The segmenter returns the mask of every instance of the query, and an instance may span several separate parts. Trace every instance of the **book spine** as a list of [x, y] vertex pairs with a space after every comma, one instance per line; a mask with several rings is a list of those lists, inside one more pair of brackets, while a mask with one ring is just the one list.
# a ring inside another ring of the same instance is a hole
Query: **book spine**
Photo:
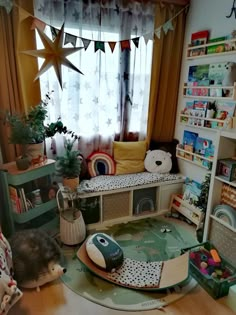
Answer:
[[25, 195], [24, 188], [20, 188], [19, 193], [20, 191], [20, 196], [22, 204], [22, 207], [24, 212], [28, 211], [28, 207]]
[[17, 213], [19, 213], [17, 214], [22, 213], [22, 206], [21, 202], [17, 188], [13, 187], [14, 186], [9, 186], [9, 190], [10, 198], [12, 206], [12, 208], [13, 212]]

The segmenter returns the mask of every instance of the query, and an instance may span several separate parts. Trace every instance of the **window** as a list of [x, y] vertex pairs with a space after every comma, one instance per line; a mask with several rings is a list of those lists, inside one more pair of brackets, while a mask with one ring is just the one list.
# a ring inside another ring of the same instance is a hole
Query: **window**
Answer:
[[[49, 91], [53, 90], [52, 103], [49, 107], [49, 121], [54, 121], [60, 116], [65, 125], [85, 139], [90, 139], [94, 137], [106, 138], [114, 138], [115, 134], [120, 134], [125, 127], [126, 134], [130, 132], [138, 133], [145, 138], [149, 98], [152, 55], [152, 41], [145, 42], [142, 36], [137, 36], [137, 28], [140, 35], [153, 30], [154, 17], [151, 6], [147, 12], [136, 6], [131, 13], [126, 10], [118, 15], [112, 7], [108, 13], [105, 9], [103, 28], [95, 23], [84, 22], [80, 25], [65, 23], [65, 33], [76, 37], [76, 47], [84, 47], [84, 40], [90, 40], [88, 47], [66, 57], [83, 73], [83, 75], [62, 65], [62, 73], [63, 89], [61, 89], [53, 68], [50, 69], [40, 76], [42, 98]], [[95, 51], [95, 41], [101, 41], [105, 47], [105, 53], [101, 50]], [[121, 43], [124, 39], [129, 41], [131, 49], [122, 51]], [[51, 38], [52, 25], [48, 24], [45, 30], [46, 34]], [[131, 39], [139, 37], [139, 44], [138, 49]], [[108, 41], [117, 43], [112, 53]], [[44, 48], [38, 35], [37, 44], [38, 49]], [[73, 47], [71, 43], [67, 43], [64, 47]], [[61, 29], [61, 24], [58, 22], [56, 29]], [[44, 62], [39, 59], [39, 66]], [[123, 18], [122, 22], [117, 20]]]

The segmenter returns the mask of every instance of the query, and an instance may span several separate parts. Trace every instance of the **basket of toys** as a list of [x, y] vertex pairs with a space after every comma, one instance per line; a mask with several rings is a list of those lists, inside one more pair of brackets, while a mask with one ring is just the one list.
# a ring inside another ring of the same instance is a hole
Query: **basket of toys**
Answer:
[[190, 254], [190, 273], [196, 280], [213, 298], [217, 299], [224, 296], [228, 294], [229, 289], [232, 285], [236, 284], [236, 268], [229, 263], [219, 253], [214, 245], [207, 241], [207, 242], [196, 245], [195, 246], [182, 249], [181, 252], [184, 253], [189, 250]]
[[75, 204], [77, 197], [76, 193], [71, 191], [69, 187], [63, 187], [58, 190], [57, 195], [57, 203], [60, 215], [60, 238], [62, 242], [67, 245], [75, 245], [83, 242], [86, 236], [86, 229], [83, 217], [81, 211], [77, 208]]

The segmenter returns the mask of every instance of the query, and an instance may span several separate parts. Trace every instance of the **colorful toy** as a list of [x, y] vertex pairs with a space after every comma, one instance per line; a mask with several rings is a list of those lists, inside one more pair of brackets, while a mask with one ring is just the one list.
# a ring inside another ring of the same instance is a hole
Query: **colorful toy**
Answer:
[[167, 173], [171, 171], [172, 165], [171, 154], [162, 150], [148, 150], [144, 162], [145, 169], [149, 172], [158, 173]]
[[[164, 261], [151, 261], [135, 260], [131, 258], [125, 257], [121, 266], [116, 268], [115, 272], [110, 272], [104, 269], [105, 264], [101, 267], [97, 265], [99, 258], [104, 264], [104, 260], [99, 249], [97, 252], [97, 258], [92, 249], [93, 257], [93, 261], [88, 255], [87, 247], [88, 243], [84, 242], [80, 247], [77, 253], [79, 259], [89, 270], [105, 280], [120, 286], [126, 287], [131, 289], [152, 290], [161, 290], [176, 286], [186, 281], [189, 276], [189, 252], [172, 259]], [[103, 234], [102, 247], [106, 248], [109, 254], [110, 239], [106, 240], [103, 233], [97, 233], [95, 237], [100, 237], [99, 235]], [[114, 258], [117, 253], [113, 251]]]
[[86, 250], [89, 257], [96, 265], [106, 270], [106, 271], [110, 271], [112, 272], [114, 271], [122, 265], [124, 257], [123, 256], [123, 252], [121, 248], [117, 242], [108, 235], [104, 233], [98, 233], [91, 235], [88, 239], [86, 243]]
[[217, 251], [215, 250], [217, 249], [211, 249], [210, 252], [215, 263], [216, 262], [221, 262], [221, 260], [220, 256], [219, 256]]
[[221, 264], [221, 259], [216, 249], [214, 249], [214, 248], [209, 251], [204, 248], [199, 248], [201, 249], [190, 253], [190, 259], [194, 264], [201, 272], [203, 274], [206, 276], [212, 277], [220, 279], [224, 279], [230, 276], [230, 271], [226, 269], [225, 268], [223, 264]]

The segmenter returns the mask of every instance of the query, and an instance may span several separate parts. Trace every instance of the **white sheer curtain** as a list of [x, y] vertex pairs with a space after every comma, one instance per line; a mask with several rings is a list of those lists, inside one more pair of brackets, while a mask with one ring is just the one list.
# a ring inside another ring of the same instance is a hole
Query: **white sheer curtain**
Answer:
[[[54, 121], [60, 116], [64, 124], [80, 136], [79, 147], [85, 156], [95, 150], [100, 150], [111, 153], [111, 143], [115, 137], [120, 140], [127, 140], [129, 134], [137, 134], [139, 139], [145, 139], [149, 98], [151, 64], [152, 60], [152, 41], [145, 42], [143, 35], [153, 32], [155, 7], [146, 1], [141, 2], [129, 1], [127, 5], [122, 1], [113, 0], [107, 1], [82, 0], [78, 1], [56, 1], [34, 0], [35, 16], [47, 24], [45, 31], [51, 38], [51, 26], [59, 30], [65, 22], [65, 33], [76, 36], [76, 47], [84, 47], [84, 39], [92, 40], [88, 47], [67, 57], [84, 75], [78, 73], [63, 66], [62, 73], [63, 89], [61, 89], [53, 69], [49, 70], [40, 77], [42, 98], [49, 91], [54, 91], [49, 109], [49, 122]], [[119, 43], [124, 40], [130, 40], [131, 51], [122, 50]], [[105, 42], [105, 54], [102, 50], [95, 51], [95, 41]], [[109, 46], [108, 41], [117, 42], [113, 53]], [[137, 49], [131, 39], [139, 37], [139, 46]], [[43, 47], [38, 37], [37, 42], [39, 48]], [[57, 141], [57, 153], [61, 150]], [[73, 47], [70, 42], [64, 47]]]

